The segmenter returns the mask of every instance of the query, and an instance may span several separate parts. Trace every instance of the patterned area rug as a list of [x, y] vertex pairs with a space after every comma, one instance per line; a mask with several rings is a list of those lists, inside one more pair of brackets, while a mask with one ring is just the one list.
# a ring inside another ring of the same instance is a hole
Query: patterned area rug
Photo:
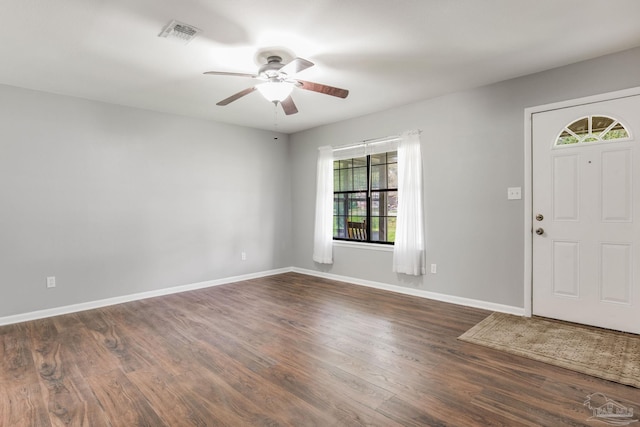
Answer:
[[565, 368], [619, 383], [640, 388], [640, 336], [539, 318], [527, 318], [501, 313], [494, 313], [463, 334], [459, 339]]

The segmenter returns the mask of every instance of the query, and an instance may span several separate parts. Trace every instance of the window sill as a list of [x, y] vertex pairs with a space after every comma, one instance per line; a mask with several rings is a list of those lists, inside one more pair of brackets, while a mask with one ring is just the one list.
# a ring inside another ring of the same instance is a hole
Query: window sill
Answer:
[[333, 240], [333, 246], [336, 247], [355, 248], [360, 249], [380, 251], [387, 252], [393, 252], [395, 246], [384, 244], [369, 243], [353, 242], [349, 241]]

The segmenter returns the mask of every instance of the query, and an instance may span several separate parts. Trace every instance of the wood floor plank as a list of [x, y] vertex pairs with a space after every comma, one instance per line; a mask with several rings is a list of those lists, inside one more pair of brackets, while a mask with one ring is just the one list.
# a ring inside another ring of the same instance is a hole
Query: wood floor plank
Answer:
[[196, 394], [202, 398], [202, 402], [212, 415], [220, 420], [211, 424], [215, 425], [236, 426], [274, 426], [283, 425], [278, 421], [279, 415], [260, 407], [255, 403], [240, 393], [217, 375], [206, 369], [187, 372], [178, 377], [179, 381], [186, 385]]
[[199, 345], [195, 357], [199, 364], [228, 384], [237, 392], [254, 403], [266, 413], [278, 414], [278, 418], [286, 425], [327, 425], [333, 421], [320, 411], [284, 388], [266, 381], [260, 374], [237, 360], [232, 356], [213, 346], [203, 342]]
[[153, 359], [144, 348], [137, 345], [137, 340], [129, 338], [139, 336], [143, 331], [136, 327], [132, 328], [120, 314], [121, 310], [119, 306], [105, 308], [102, 313], [98, 312], [88, 312], [80, 313], [80, 318], [87, 325], [87, 329], [90, 330], [95, 340], [99, 342], [113, 355], [118, 359], [122, 370], [125, 372], [130, 372], [148, 367], [153, 363]]
[[278, 387], [282, 387], [290, 393], [305, 401], [317, 409], [331, 416], [339, 424], [356, 426], [365, 425], [396, 425], [393, 420], [385, 418], [384, 415], [360, 403], [354, 399], [347, 399], [343, 391], [331, 388], [314, 376], [302, 370], [295, 369], [290, 366], [274, 366], [259, 374]]
[[0, 326], [0, 426], [285, 426], [550, 426], [591, 426], [589, 410], [582, 405], [589, 394], [599, 392], [640, 414], [640, 390], [461, 341], [457, 337], [490, 314], [484, 310], [459, 306], [293, 273], [288, 273], [13, 325]]
[[105, 415], [75, 364], [66, 362], [63, 350], [67, 344], [65, 340], [68, 333], [59, 334], [55, 319], [42, 319], [28, 323], [33, 349], [33, 358], [39, 374], [42, 394], [49, 410], [49, 416], [54, 426], [60, 425], [69, 426], [108, 426]]
[[154, 367], [146, 370], [140, 370], [128, 373], [127, 377], [147, 398], [151, 406], [168, 426], [197, 426], [222, 425], [223, 421], [215, 415], [213, 408], [207, 408], [206, 404], [198, 404], [201, 398], [184, 379], [169, 374], [163, 370]]
[[25, 427], [47, 427], [52, 425], [43, 399], [39, 383], [34, 384], [4, 385], [0, 388], [0, 426]]
[[117, 359], [109, 351], [106, 347], [97, 341], [91, 331], [86, 328], [86, 326], [66, 330], [61, 338], [65, 344], [61, 349], [63, 358], [68, 362], [74, 364], [83, 376], [88, 377], [104, 374], [116, 368]]
[[370, 408], [375, 409], [386, 400], [393, 397], [394, 393], [376, 385], [356, 375], [354, 375], [334, 365], [312, 355], [298, 351], [294, 348], [290, 347], [284, 347], [274, 346], [271, 350], [267, 346], [260, 348], [269, 354], [278, 354], [285, 358], [287, 369], [293, 369], [304, 372], [312, 377], [317, 378], [319, 385], [332, 389], [341, 391], [337, 395], [349, 400], [352, 400]]
[[17, 383], [30, 384], [38, 381], [38, 377], [33, 362], [31, 344], [24, 324], [19, 324], [5, 326], [1, 328], [0, 339], [0, 386], [6, 386]]
[[92, 391], [100, 403], [105, 412], [111, 415], [110, 420], [111, 425], [124, 427], [133, 426], [158, 427], [168, 426], [151, 406], [148, 400], [144, 395], [126, 376], [121, 370], [114, 370], [107, 373], [90, 377], [87, 379]]
[[151, 307], [148, 301], [140, 301], [130, 304], [122, 305], [123, 310], [119, 314], [123, 321], [137, 323], [138, 331], [132, 331], [136, 347], [145, 352], [145, 357], [152, 367], [160, 367], [166, 372], [174, 375], [178, 375], [194, 368], [194, 363], [189, 350], [194, 338], [180, 333], [171, 326], [169, 321], [157, 316], [157, 311], [163, 307]]

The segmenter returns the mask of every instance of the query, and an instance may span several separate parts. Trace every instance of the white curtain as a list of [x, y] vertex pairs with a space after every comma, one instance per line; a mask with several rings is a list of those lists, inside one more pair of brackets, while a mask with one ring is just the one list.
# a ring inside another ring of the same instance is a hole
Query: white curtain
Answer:
[[422, 161], [419, 134], [419, 130], [402, 133], [398, 146], [398, 207], [393, 259], [393, 271], [410, 275], [422, 275], [426, 273], [425, 245], [423, 223], [422, 182]]
[[315, 228], [314, 235], [314, 241], [313, 260], [319, 263], [326, 264], [332, 264], [333, 230], [333, 150], [331, 146], [319, 147], [317, 167]]

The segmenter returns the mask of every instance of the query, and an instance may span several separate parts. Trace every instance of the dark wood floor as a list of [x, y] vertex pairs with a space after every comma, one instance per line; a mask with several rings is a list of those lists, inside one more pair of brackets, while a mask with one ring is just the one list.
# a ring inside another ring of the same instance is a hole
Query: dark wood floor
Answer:
[[594, 378], [456, 340], [457, 336], [487, 316], [488, 312], [291, 273], [30, 322], [0, 327], [0, 426], [154, 426], [371, 426], [564, 426], [595, 425], [583, 403], [589, 393], [600, 392], [640, 413], [640, 390]]

